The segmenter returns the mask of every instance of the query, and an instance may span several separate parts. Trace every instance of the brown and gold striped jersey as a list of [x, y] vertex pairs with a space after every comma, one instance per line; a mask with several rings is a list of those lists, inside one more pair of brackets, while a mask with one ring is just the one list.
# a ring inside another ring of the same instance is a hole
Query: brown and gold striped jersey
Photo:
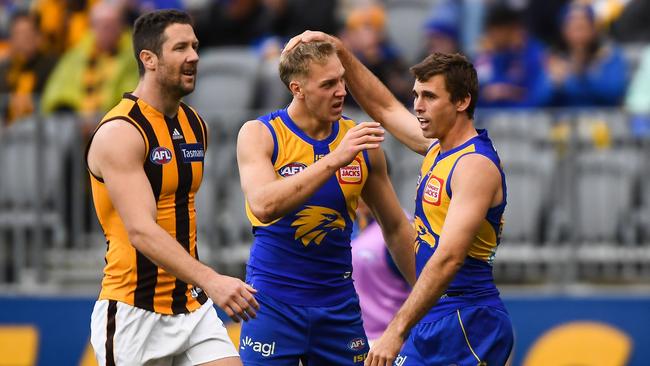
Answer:
[[[207, 147], [207, 130], [204, 122], [194, 110], [182, 102], [175, 118], [167, 117], [140, 99], [127, 93], [119, 104], [104, 117], [98, 126], [120, 119], [131, 123], [142, 135], [147, 149], [143, 167], [152, 189], [157, 206], [157, 223], [182, 245], [192, 256], [198, 259], [196, 228], [195, 195], [202, 181], [204, 152]], [[89, 170], [95, 208], [107, 241], [106, 262], [99, 299], [117, 300], [139, 308], [164, 314], [175, 314], [192, 312], [208, 299], [204, 292], [176, 278], [155, 264], [133, 247], [129, 240], [125, 227], [110, 199], [107, 189], [102, 179], [93, 175]]]

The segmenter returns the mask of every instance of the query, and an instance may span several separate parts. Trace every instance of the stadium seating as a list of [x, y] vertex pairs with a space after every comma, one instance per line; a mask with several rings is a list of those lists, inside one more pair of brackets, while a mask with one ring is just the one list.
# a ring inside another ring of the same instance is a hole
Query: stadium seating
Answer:
[[408, 65], [414, 64], [422, 51], [422, 46], [424, 38], [424, 24], [427, 17], [429, 15], [430, 5], [428, 1], [406, 0], [408, 1], [394, 1], [390, 2], [386, 5], [387, 17], [387, 31], [389, 40], [394, 44], [396, 44], [403, 58]]
[[34, 118], [30, 118], [16, 122], [2, 134], [0, 145], [0, 164], [4, 172], [0, 176], [0, 229], [1, 235], [11, 235], [13, 245], [11, 251], [14, 263], [15, 276], [20, 277], [25, 270], [38, 268], [38, 263], [33, 263], [38, 259], [42, 259], [41, 251], [47, 235], [47, 242], [59, 247], [65, 238], [63, 226], [63, 201], [64, 173], [63, 165], [67, 136], [74, 136], [64, 121], [56, 124]]
[[254, 93], [260, 66], [260, 59], [249, 47], [221, 47], [207, 50], [201, 53], [196, 88], [194, 92], [188, 97], [189, 104], [196, 108], [206, 118], [211, 118], [215, 116], [221, 116], [230, 117], [253, 107]]

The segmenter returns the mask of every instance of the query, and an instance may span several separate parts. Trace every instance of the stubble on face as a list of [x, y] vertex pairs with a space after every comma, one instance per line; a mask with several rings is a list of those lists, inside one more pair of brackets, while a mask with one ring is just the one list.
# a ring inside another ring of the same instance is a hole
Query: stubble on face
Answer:
[[[167, 93], [179, 99], [193, 92], [196, 84], [198, 64], [198, 57], [189, 63], [188, 60], [194, 57], [187, 54], [189, 47], [197, 47], [197, 42], [193, 31], [189, 25], [179, 24], [172, 24], [165, 31], [165, 40], [159, 58], [159, 70], [157, 80], [162, 89]], [[183, 47], [183, 54], [178, 54], [175, 49], [178, 46]]]

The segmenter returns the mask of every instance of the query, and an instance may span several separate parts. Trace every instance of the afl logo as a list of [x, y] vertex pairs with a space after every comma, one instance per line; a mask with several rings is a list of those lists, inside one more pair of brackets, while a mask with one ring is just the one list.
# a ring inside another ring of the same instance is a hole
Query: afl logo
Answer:
[[305, 164], [297, 162], [294, 162], [287, 164], [282, 167], [278, 170], [278, 174], [283, 177], [288, 177], [297, 174], [303, 170], [307, 167]]
[[348, 347], [350, 350], [357, 351], [364, 349], [364, 348], [366, 345], [366, 341], [362, 338], [355, 338], [348, 343]]
[[161, 165], [169, 163], [172, 159], [172, 154], [170, 150], [165, 147], [160, 146], [155, 148], [151, 150], [150, 157], [151, 162], [158, 165]]

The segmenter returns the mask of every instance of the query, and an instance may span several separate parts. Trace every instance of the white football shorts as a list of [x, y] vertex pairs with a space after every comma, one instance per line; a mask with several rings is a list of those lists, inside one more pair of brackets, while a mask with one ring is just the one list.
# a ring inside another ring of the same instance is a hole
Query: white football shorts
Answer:
[[195, 365], [229, 357], [239, 357], [237, 352], [214, 308], [210, 299], [198, 309], [188, 314], [166, 315], [156, 313], [113, 300], [99, 300], [95, 304], [91, 318], [91, 343], [100, 366], [132, 366], [140, 365], [163, 366], [184, 366]]

